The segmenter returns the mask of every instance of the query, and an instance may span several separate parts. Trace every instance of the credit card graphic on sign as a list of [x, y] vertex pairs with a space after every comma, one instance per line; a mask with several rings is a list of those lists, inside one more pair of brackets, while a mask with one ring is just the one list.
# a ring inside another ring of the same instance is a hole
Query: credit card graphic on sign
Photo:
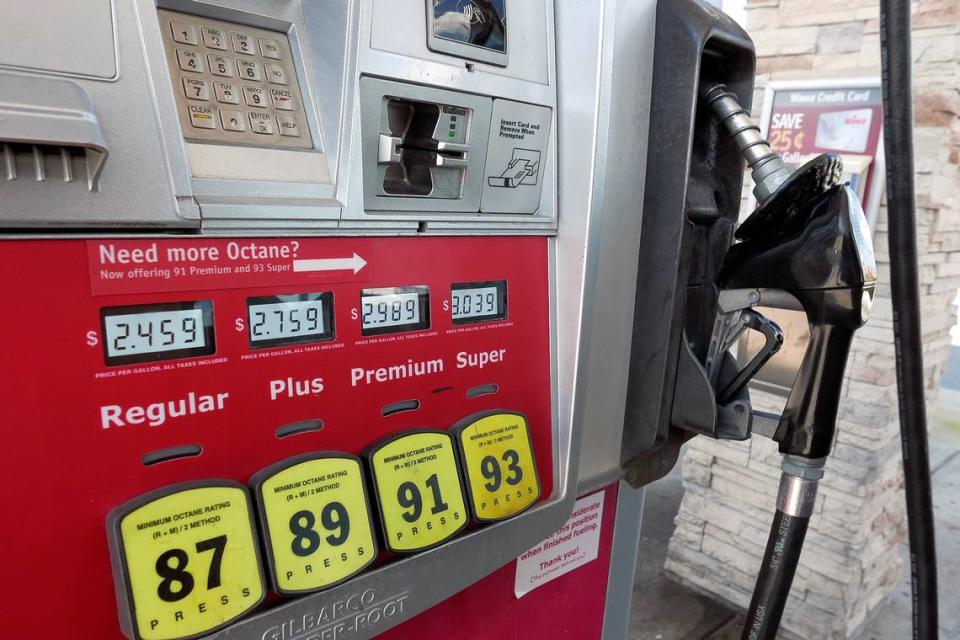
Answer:
[[851, 153], [864, 153], [868, 143], [873, 113], [872, 109], [859, 109], [824, 113], [819, 116], [816, 137], [816, 144], [817, 148], [834, 150]]

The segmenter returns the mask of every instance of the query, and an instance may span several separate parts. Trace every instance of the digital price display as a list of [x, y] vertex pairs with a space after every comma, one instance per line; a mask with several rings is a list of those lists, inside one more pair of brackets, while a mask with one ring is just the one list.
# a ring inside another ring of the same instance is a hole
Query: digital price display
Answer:
[[294, 344], [326, 341], [334, 338], [333, 303], [333, 296], [331, 292], [255, 297], [247, 299], [249, 341], [251, 348], [266, 348]]
[[206, 481], [173, 485], [142, 496], [115, 509], [108, 517], [108, 530], [122, 626], [125, 636], [139, 640], [173, 640], [198, 637], [224, 627], [254, 609], [265, 597], [266, 589], [260, 561], [252, 508], [246, 487], [232, 481]]
[[182, 302], [104, 308], [100, 311], [106, 366], [114, 366], [215, 354], [213, 310], [211, 301]]
[[456, 283], [452, 285], [450, 309], [454, 325], [495, 320], [501, 320], [507, 318], [507, 302], [506, 281], [486, 281], [488, 282]]
[[361, 307], [362, 335], [367, 336], [428, 329], [430, 325], [429, 286], [411, 286], [361, 290]]
[[337, 453], [303, 454], [273, 465], [256, 474], [251, 481], [262, 525], [261, 529], [273, 586], [277, 593], [288, 595], [303, 593], [330, 587], [345, 581], [371, 564], [377, 557], [377, 546], [361, 460], [353, 456]]

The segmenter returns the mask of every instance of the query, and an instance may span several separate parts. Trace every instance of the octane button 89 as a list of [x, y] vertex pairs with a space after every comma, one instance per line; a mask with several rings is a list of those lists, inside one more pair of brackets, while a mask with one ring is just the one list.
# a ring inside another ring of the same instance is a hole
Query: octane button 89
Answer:
[[420, 551], [437, 545], [451, 538], [467, 524], [468, 516], [453, 443], [449, 434], [439, 431], [420, 430], [395, 436], [375, 446], [368, 454], [386, 545], [392, 552], [407, 553]]
[[143, 640], [178, 640], [197, 637], [226, 626], [257, 606], [264, 598], [265, 590], [250, 502], [246, 487], [230, 481], [208, 481], [175, 485], [144, 495], [115, 509], [108, 518], [108, 530], [120, 609], [121, 627], [127, 637]]
[[454, 425], [454, 433], [463, 463], [471, 508], [476, 520], [483, 522], [498, 521], [518, 514], [536, 502], [540, 495], [540, 486], [526, 417], [518, 413], [497, 410], [471, 416]]
[[262, 470], [250, 480], [263, 526], [264, 541], [272, 583], [278, 594], [295, 594], [333, 586], [355, 575], [375, 559], [377, 551], [361, 463], [358, 458], [345, 454], [308, 454], [287, 460]]

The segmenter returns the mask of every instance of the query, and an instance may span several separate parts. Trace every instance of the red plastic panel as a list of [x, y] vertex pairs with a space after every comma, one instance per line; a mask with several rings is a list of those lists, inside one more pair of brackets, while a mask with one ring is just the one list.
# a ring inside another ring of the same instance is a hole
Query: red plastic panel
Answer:
[[531, 640], [568, 638], [572, 640], [588, 640], [600, 638], [602, 634], [607, 584], [610, 566], [618, 487], [616, 483], [605, 487], [598, 554], [596, 559], [537, 588], [518, 599], [513, 595], [517, 561], [512, 562], [466, 590], [380, 636], [385, 640], [419, 640], [429, 638], [465, 640], [485, 640], [489, 638], [523, 638]]
[[[244, 482], [264, 466], [307, 451], [334, 450], [358, 454], [383, 436], [415, 427], [447, 428], [469, 414], [497, 408], [523, 412], [529, 419], [545, 499], [552, 494], [547, 240], [543, 238], [492, 237], [484, 238], [424, 238], [40, 240], [4, 241], [0, 253], [0, 274], [5, 288], [0, 327], [4, 342], [2, 482], [0, 493], [8, 515], [0, 532], [1, 560], [17, 586], [5, 591], [4, 610], [18, 613], [4, 624], [8, 637], [119, 637], [104, 523], [111, 508], [146, 491], [184, 480], [223, 478]], [[217, 350], [213, 356], [121, 367], [105, 367], [99, 313], [102, 307], [198, 300], [213, 301]], [[249, 349], [246, 327], [246, 297], [333, 291], [337, 337], [332, 342], [259, 350]], [[363, 338], [355, 315], [361, 288], [429, 285], [432, 328], [421, 332]], [[453, 282], [507, 280], [509, 316], [504, 321], [454, 326], [445, 305]], [[201, 444], [203, 454], [146, 467], [140, 463], [144, 453], [187, 444]], [[377, 369], [440, 360], [443, 370], [417, 377], [377, 375]], [[323, 420], [324, 429], [278, 440], [274, 430], [283, 425], [311, 419]], [[385, 404], [418, 399], [420, 409], [382, 417]], [[467, 399], [466, 390], [486, 383], [499, 385], [499, 393]], [[294, 271], [294, 260], [347, 260], [352, 262], [304, 263], [321, 271]], [[188, 415], [173, 417], [166, 403], [182, 401]], [[464, 355], [495, 352], [501, 357], [480, 362]], [[119, 407], [125, 424], [103, 418], [117, 412], [103, 407]], [[202, 396], [212, 396], [212, 411], [201, 412]], [[358, 381], [353, 370], [373, 371], [369, 385], [365, 372]]]

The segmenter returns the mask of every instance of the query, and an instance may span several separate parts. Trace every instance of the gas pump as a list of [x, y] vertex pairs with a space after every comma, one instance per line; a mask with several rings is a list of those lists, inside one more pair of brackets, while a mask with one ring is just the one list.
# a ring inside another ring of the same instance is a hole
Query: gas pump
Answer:
[[[489, 625], [537, 624], [540, 634], [585, 637], [616, 628], [606, 594], [614, 545], [631, 546], [615, 525], [615, 513], [638, 515], [642, 495], [618, 483], [624, 393], [604, 381], [627, 367], [631, 299], [621, 296], [602, 312], [592, 299], [609, 269], [632, 291], [635, 275], [613, 252], [636, 256], [641, 218], [634, 204], [642, 189], [651, 73], [655, 2], [555, 7], [553, 2], [423, 0], [263, 1], [121, 0], [8, 7], [0, 55], [0, 216], [7, 370], [4, 378], [3, 500], [17, 516], [4, 522], [0, 550], [18, 587], [4, 592], [5, 632], [25, 637], [308, 639], [487, 635]], [[565, 525], [579, 496], [603, 505], [590, 518], [597, 561], [517, 597], [515, 560]], [[629, 70], [628, 82], [612, 84], [608, 69]], [[618, 327], [603, 326], [608, 312], [616, 313]]]
[[[121, 0], [70, 4], [41, 0], [7, 10], [8, 35], [0, 46], [0, 272], [7, 287], [0, 323], [6, 343], [2, 501], [13, 514], [0, 534], [0, 554], [18, 584], [5, 595], [6, 633], [19, 637], [295, 640], [488, 636], [526, 627], [529, 637], [624, 637], [643, 494], [639, 488], [667, 472], [692, 434], [743, 439], [761, 428], [744, 385], [781, 341], [779, 329], [751, 308], [781, 289], [799, 299], [823, 337], [782, 434], [793, 444], [788, 495], [808, 496], [816, 471], [803, 465], [827, 454], [829, 435], [810, 436], [806, 420], [830, 414], [828, 355], [843, 361], [852, 330], [867, 317], [872, 279], [854, 197], [839, 185], [829, 157], [802, 179], [788, 178], [745, 127], [729, 127], [753, 91], [753, 48], [745, 33], [714, 7], [691, 1], [338, 0], [332, 1]], [[760, 173], [764, 206], [787, 199], [784, 217], [759, 212], [734, 235], [742, 177], [741, 148]], [[821, 257], [829, 241], [861, 269], [789, 271], [783, 255], [796, 250]], [[723, 348], [741, 327], [764, 332], [768, 348], [742, 370]]]

